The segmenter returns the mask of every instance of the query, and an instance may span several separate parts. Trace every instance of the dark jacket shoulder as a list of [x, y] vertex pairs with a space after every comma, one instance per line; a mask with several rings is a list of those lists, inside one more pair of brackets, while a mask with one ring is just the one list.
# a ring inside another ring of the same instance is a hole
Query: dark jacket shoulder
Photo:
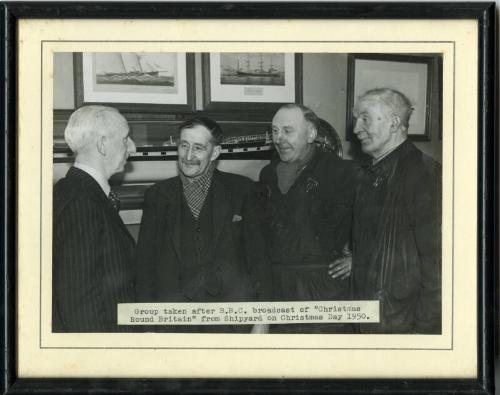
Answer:
[[106, 198], [99, 184], [87, 173], [75, 167], [71, 167], [64, 178], [60, 179], [54, 186], [53, 191], [53, 203], [54, 211], [53, 216], [56, 217], [61, 214], [70, 203], [84, 202], [90, 200], [97, 200]]
[[407, 183], [411, 183], [416, 187], [426, 180], [433, 181], [438, 181], [441, 177], [441, 165], [432, 158], [424, 153], [409, 141], [404, 148], [404, 152], [401, 153], [401, 167], [406, 174]]
[[259, 174], [259, 181], [261, 182], [265, 182], [270, 179], [275, 168], [277, 164], [277, 160], [273, 160], [268, 164], [264, 167], [261, 170]]
[[179, 187], [181, 182], [179, 177], [178, 176], [162, 180], [154, 184], [149, 188], [147, 190], [145, 194], [145, 198], [153, 198], [160, 194], [168, 196], [170, 194], [178, 190], [177, 188]]
[[352, 160], [343, 159], [333, 154], [326, 152], [318, 150], [317, 155], [317, 160], [315, 168], [315, 173], [319, 173], [327, 177], [337, 177], [348, 178], [354, 181], [352, 177], [359, 178], [360, 172], [360, 168], [358, 164]]
[[217, 177], [220, 181], [222, 183], [227, 187], [235, 191], [243, 192], [247, 192], [253, 188], [255, 184], [250, 178], [237, 174], [219, 171], [220, 170], [216, 170], [213, 177]]

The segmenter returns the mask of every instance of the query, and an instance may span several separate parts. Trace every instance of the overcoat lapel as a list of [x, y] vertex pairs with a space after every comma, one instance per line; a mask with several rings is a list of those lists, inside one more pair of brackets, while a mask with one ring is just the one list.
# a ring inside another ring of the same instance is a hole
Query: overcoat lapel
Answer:
[[135, 241], [132, 235], [131, 235], [123, 221], [118, 212], [110, 203], [104, 193], [100, 193], [102, 202], [106, 207], [106, 209], [109, 213], [109, 217], [113, 219], [119, 226], [122, 230], [133, 243], [135, 246]]
[[217, 171], [215, 171], [212, 181], [213, 195], [212, 203], [213, 209], [213, 241], [215, 249], [216, 249], [226, 218], [231, 212], [231, 207], [232, 197], [231, 190], [228, 188], [221, 182], [220, 177]]

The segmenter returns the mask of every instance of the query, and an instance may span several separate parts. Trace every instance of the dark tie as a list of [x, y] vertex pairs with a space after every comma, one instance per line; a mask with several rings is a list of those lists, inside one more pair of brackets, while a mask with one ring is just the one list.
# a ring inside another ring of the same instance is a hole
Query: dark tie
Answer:
[[118, 211], [120, 210], [120, 201], [115, 191], [111, 190], [110, 191], [108, 197], [108, 199], [114, 208]]

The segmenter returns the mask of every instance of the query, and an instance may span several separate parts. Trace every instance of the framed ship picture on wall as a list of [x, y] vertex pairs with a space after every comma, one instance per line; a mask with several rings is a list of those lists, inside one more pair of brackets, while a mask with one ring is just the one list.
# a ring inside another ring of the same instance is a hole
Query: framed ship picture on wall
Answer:
[[204, 110], [210, 112], [224, 112], [249, 113], [259, 117], [265, 116], [268, 120], [272, 114], [283, 103], [302, 103], [302, 58], [300, 54], [267, 52], [256, 53], [226, 52], [202, 54], [203, 104]]
[[180, 112], [193, 111], [194, 103], [194, 54], [185, 53], [149, 52], [85, 52], [74, 54], [75, 80], [75, 101], [78, 106], [94, 103], [104, 103], [111, 104], [122, 111], [145, 112]]

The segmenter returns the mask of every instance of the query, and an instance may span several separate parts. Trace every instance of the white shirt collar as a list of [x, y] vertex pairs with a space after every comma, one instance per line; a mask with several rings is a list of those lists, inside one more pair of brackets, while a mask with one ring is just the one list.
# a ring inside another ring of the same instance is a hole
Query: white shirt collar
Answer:
[[107, 179], [97, 170], [92, 167], [85, 164], [78, 162], [74, 162], [73, 166], [89, 174], [99, 185], [107, 197], [109, 194], [111, 189]]

